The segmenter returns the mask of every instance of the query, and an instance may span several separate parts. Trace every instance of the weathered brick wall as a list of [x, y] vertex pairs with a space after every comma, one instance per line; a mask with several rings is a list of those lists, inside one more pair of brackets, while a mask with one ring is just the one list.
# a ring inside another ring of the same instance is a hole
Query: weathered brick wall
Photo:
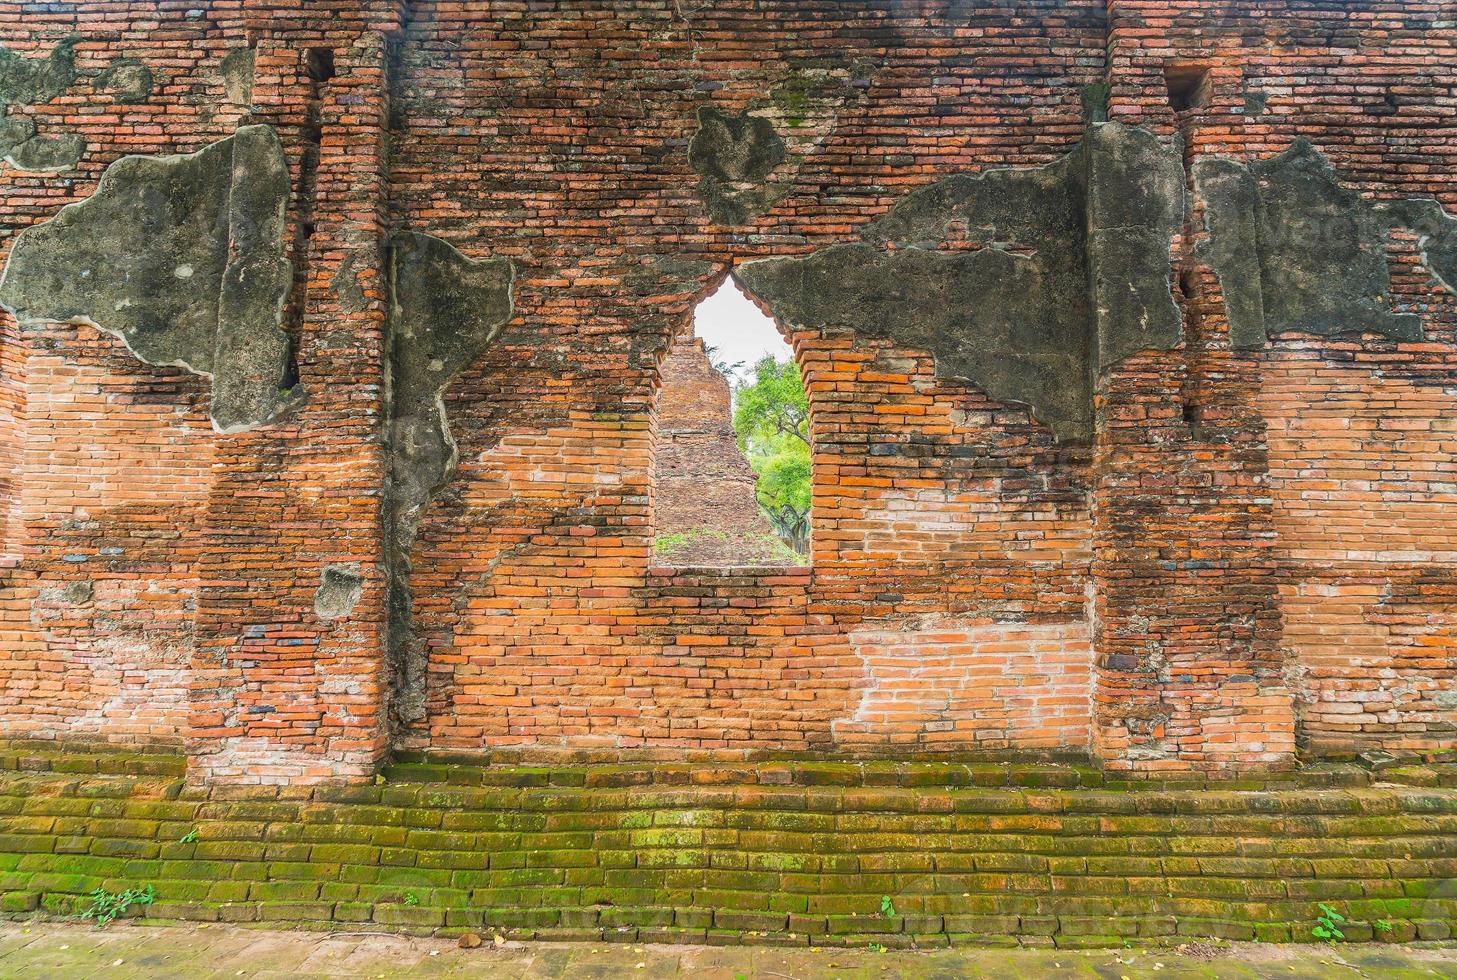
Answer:
[[[1135, 720], [1118, 749], [1138, 744], [1154, 757], [1223, 752], [1277, 755], [1297, 733], [1312, 750], [1451, 745], [1453, 715], [1438, 693], [1454, 666], [1450, 637], [1451, 521], [1439, 514], [1449, 498], [1453, 442], [1447, 438], [1457, 305], [1415, 261], [1414, 242], [1397, 233], [1392, 246], [1392, 308], [1422, 314], [1427, 343], [1393, 343], [1376, 337], [1319, 339], [1303, 334], [1276, 336], [1255, 357], [1230, 356], [1219, 290], [1196, 261], [1187, 260], [1185, 350], [1132, 362], [1105, 390], [1106, 438], [1121, 448], [1098, 467], [1112, 481], [1100, 510], [1127, 544], [1109, 568], [1098, 597], [1103, 652], [1119, 654], [1133, 670], [1100, 673], [1100, 699], [1115, 731], [1119, 714]], [[1240, 4], [1189, 10], [1119, 3], [1110, 22], [1110, 115], [1183, 135], [1191, 161], [1204, 153], [1247, 159], [1266, 158], [1305, 136], [1328, 155], [1344, 181], [1376, 199], [1434, 195], [1450, 212], [1457, 197], [1452, 165], [1457, 146], [1443, 136], [1453, 92], [1446, 64], [1457, 42], [1437, 3], [1291, 4], [1272, 17]], [[1210, 72], [1206, 104], [1176, 115], [1167, 103], [1165, 73], [1167, 65], [1199, 65]], [[1131, 575], [1128, 559], [1142, 549], [1141, 567]]]
[[[669, 5], [465, 9], [427, 2], [413, 6], [402, 57], [401, 125], [393, 167], [393, 201], [402, 222], [443, 235], [471, 254], [508, 254], [518, 262], [517, 317], [448, 396], [462, 467], [427, 519], [415, 557], [416, 624], [430, 643], [429, 718], [406, 742], [461, 750], [490, 744], [676, 746], [728, 749], [974, 748], [970, 732], [951, 742], [912, 719], [881, 722], [872, 737], [836, 735], [873, 681], [848, 632], [867, 620], [891, 646], [906, 621], [942, 617], [1016, 636], [1024, 623], [1082, 623], [1087, 559], [1086, 454], [1059, 448], [1026, 414], [937, 379], [929, 356], [847, 336], [793, 336], [812, 405], [816, 458], [812, 574], [648, 575], [654, 527], [647, 484], [653, 464], [646, 434], [661, 352], [685, 326], [695, 300], [733, 263], [836, 241], [912, 186], [961, 165], [1044, 162], [1070, 147], [1080, 133], [1081, 87], [1100, 77], [1103, 14], [1096, 4], [1042, 5], [1014, 19], [1007, 12], [851, 10], [839, 5], [717, 5], [682, 17]], [[786, 135], [788, 160], [775, 207], [741, 231], [709, 223], [685, 149], [701, 106], [762, 109]], [[1014, 712], [999, 732], [1015, 744], [1023, 718]], [[463, 30], [481, 41], [460, 50], [453, 40]], [[1030, 57], [1043, 69], [1016, 71]], [[481, 120], [462, 133], [456, 119]]]
[[[365, 777], [388, 748], [384, 418], [389, 409], [382, 238], [399, 228], [439, 235], [471, 257], [506, 256], [515, 264], [514, 317], [443, 395], [460, 463], [425, 512], [410, 557], [410, 629], [425, 654], [424, 715], [395, 732], [395, 745], [447, 749], [1092, 753], [1112, 767], [1142, 770], [1288, 765], [1298, 739], [1315, 752], [1453, 746], [1453, 596], [1451, 388], [1457, 375], [1457, 302], [1417, 264], [1411, 235], [1392, 239], [1394, 304], [1423, 316], [1425, 342], [1286, 333], [1254, 351], [1231, 350], [1220, 282], [1195, 250], [1207, 239], [1198, 198], [1173, 255], [1186, 342], [1122, 360], [1101, 381], [1091, 444], [1059, 443], [1030, 410], [938, 374], [930, 353], [838, 329], [791, 332], [813, 408], [815, 512], [812, 568], [690, 572], [654, 569], [654, 410], [664, 352], [685, 330], [694, 302], [736, 264], [846, 242], [909, 191], [955, 172], [1049, 163], [1073, 148], [1105, 100], [1108, 117], [1185, 140], [1185, 158], [1264, 159], [1306, 136], [1353, 186], [1374, 198], [1434, 196], [1457, 214], [1457, 141], [1451, 138], [1453, 31], [1441, 2], [1167, 4], [1081, 0], [989, 4], [673, 3], [338, 3], [331, 5], [0, 4], [0, 43], [33, 60], [75, 33], [77, 80], [53, 101], [8, 111], [88, 142], [78, 168], [50, 174], [0, 170], [0, 225], [9, 236], [90, 195], [103, 168], [123, 154], [193, 151], [251, 121], [277, 129], [294, 186], [286, 239], [298, 279], [284, 314], [308, 402], [277, 423], [241, 434], [210, 432], [206, 380], [136, 362], [117, 341], [86, 326], [0, 332], [0, 727], [29, 736], [188, 743], [198, 776], [252, 782]], [[785, 160], [747, 197], [704, 202], [688, 148], [704, 107], [768, 119], [784, 142]], [[358, 570], [364, 589], [347, 616], [322, 619], [313, 601], [326, 565]], [[99, 79], [124, 54], [152, 67], [157, 86], [142, 102], [118, 102]], [[1207, 101], [1176, 114], [1165, 81], [1170, 67], [1209, 70]], [[229, 74], [223, 58], [251, 50], [252, 71]], [[725, 205], [757, 212], [726, 224]]]
[[1302, 735], [1317, 749], [1381, 748], [1410, 749], [1449, 745], [1457, 728], [1457, 656], [1457, 622], [1454, 617], [1457, 553], [1457, 491], [1451, 455], [1457, 400], [1440, 386], [1416, 384], [1402, 376], [1405, 358], [1380, 358], [1383, 366], [1315, 360], [1307, 350], [1291, 349], [1278, 359], [1261, 395], [1270, 421], [1271, 476], [1281, 553], [1289, 568], [1282, 588], [1283, 638], [1298, 699]]
[[[87, 327], [63, 327], [20, 335], [9, 320], [0, 338], [0, 501], [5, 511], [3, 561], [19, 564], [0, 571], [0, 719], [16, 734], [180, 745], [185, 733], [203, 527], [215, 442], [206, 415], [205, 386], [184, 372], [139, 364], [120, 341]], [[1, 250], [16, 232], [89, 195], [106, 164], [126, 153], [180, 152], [229, 133], [243, 111], [222, 98], [222, 84], [208, 77], [209, 59], [221, 58], [229, 43], [241, 44], [241, 34], [173, 12], [168, 29], [158, 20], [134, 20], [135, 8], [109, 3], [80, 10], [74, 5], [8, 5], [0, 14], [0, 43], [27, 58], [44, 59], [57, 44], [77, 34], [75, 82], [43, 105], [9, 105], [8, 116], [32, 119], [41, 136], [82, 135], [88, 147], [77, 168], [58, 174], [26, 172], [4, 164]], [[154, 98], [140, 103], [118, 103], [100, 82], [100, 75], [122, 54], [144, 59], [154, 68]]]
[[29, 490], [23, 497], [22, 526], [32, 546], [27, 551], [50, 561], [45, 574], [18, 589], [5, 626], [15, 629], [0, 667], [0, 706], [14, 734], [180, 745], [185, 733], [203, 531], [215, 439], [201, 402], [198, 379], [167, 369], [137, 374], [121, 342], [88, 330], [60, 326], [47, 334], [28, 334], [26, 418], [33, 420], [16, 473]]
[[24, 442], [25, 380], [23, 348], [10, 323], [0, 333], [0, 564], [7, 569], [18, 560], [21, 521], [19, 511], [22, 498], [21, 457]]

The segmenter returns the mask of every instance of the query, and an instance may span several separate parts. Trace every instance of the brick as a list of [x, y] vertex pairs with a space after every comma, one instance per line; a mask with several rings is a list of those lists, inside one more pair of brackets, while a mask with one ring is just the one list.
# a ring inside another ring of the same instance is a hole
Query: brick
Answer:
[[35, 910], [39, 904], [39, 896], [32, 892], [7, 892], [0, 896], [0, 911], [7, 912], [27, 912]]
[[374, 908], [373, 921], [386, 925], [417, 926], [422, 927], [443, 925], [445, 917], [443, 910], [420, 907], [381, 905]]
[[774, 932], [783, 931], [787, 928], [788, 916], [784, 914], [719, 909], [714, 914], [714, 928], [721, 930], [732, 930], [762, 932]]

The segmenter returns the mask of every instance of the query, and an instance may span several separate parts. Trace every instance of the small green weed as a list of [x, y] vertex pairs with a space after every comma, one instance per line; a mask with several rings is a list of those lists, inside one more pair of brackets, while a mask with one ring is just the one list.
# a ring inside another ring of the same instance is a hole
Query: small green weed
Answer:
[[404, 894], [403, 904], [412, 907], [419, 905], [419, 898], [414, 892], [408, 892]]
[[1347, 921], [1343, 915], [1331, 907], [1323, 903], [1317, 903], [1320, 913], [1312, 930], [1314, 935], [1328, 943], [1334, 943], [1345, 938], [1338, 925]]
[[897, 914], [890, 896], [882, 896], [880, 900], [880, 915], [883, 917], [892, 917]]
[[187, 844], [196, 843], [199, 839], [199, 834], [197, 829], [193, 828], [186, 833], [183, 837], [179, 839], [179, 843]]
[[155, 896], [153, 886], [149, 884], [141, 888], [129, 888], [119, 893], [113, 893], [100, 886], [87, 896], [91, 901], [90, 907], [78, 914], [81, 919], [94, 919], [98, 925], [106, 925], [134, 906], [146, 906], [153, 903]]

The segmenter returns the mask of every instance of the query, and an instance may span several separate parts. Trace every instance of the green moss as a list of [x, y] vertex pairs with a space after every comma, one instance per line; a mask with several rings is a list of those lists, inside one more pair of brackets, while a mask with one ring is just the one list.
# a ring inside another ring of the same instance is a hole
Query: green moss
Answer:
[[[1443, 791], [1429, 789], [1277, 790], [1254, 796], [1227, 788], [1171, 791], [1141, 784], [1115, 792], [1082, 789], [1087, 777], [1065, 767], [1000, 767], [1001, 783], [1039, 784], [1027, 790], [973, 788], [988, 772], [943, 764], [778, 764], [734, 766], [738, 786], [694, 785], [691, 766], [617, 767], [594, 789], [597, 770], [580, 767], [478, 770], [482, 785], [413, 784], [395, 805], [380, 802], [394, 786], [363, 794], [360, 802], [325, 802], [322, 789], [311, 801], [237, 799], [196, 789], [160, 808], [152, 787], [102, 775], [84, 776], [63, 797], [45, 795], [69, 775], [0, 779], [0, 814], [43, 800], [98, 808], [97, 818], [32, 812], [6, 827], [11, 850], [0, 850], [0, 913], [66, 910], [97, 883], [115, 893], [149, 880], [166, 917], [323, 924], [368, 922], [405, 931], [464, 928], [489, 909], [505, 929], [597, 929], [604, 908], [609, 929], [694, 929], [739, 936], [717, 912], [807, 918], [842, 916], [840, 937], [881, 935], [855, 924], [855, 916], [879, 916], [882, 899], [892, 897], [898, 937], [1018, 936], [1076, 942], [1112, 935], [1136, 938], [1239, 934], [1276, 942], [1298, 937], [1313, 901], [1339, 900], [1361, 932], [1384, 920], [1397, 937], [1437, 932], [1437, 917], [1457, 913], [1457, 899], [1443, 891], [1457, 834]], [[179, 844], [176, 820], [206, 805], [197, 843]], [[106, 836], [58, 836], [63, 819], [105, 825]], [[1012, 916], [1000, 929], [967, 926], [966, 916]], [[771, 772], [798, 785], [759, 786], [755, 774]], [[659, 783], [624, 781], [634, 771]]]

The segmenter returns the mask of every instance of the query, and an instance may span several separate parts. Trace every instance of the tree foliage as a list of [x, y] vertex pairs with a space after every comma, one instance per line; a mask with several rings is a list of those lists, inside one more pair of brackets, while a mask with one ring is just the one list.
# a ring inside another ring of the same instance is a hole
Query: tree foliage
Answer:
[[757, 476], [756, 493], [759, 503], [776, 533], [799, 554], [808, 552], [811, 493], [811, 462], [808, 403], [798, 366], [792, 359], [781, 362], [767, 354], [754, 365], [753, 380], [737, 388], [733, 423], [740, 444]]
[[735, 396], [734, 426], [742, 449], [749, 452], [753, 443], [764, 445], [781, 436], [799, 440], [807, 449], [809, 445], [809, 420], [808, 403], [798, 366], [792, 359], [780, 362], [771, 355], [766, 355], [754, 364], [754, 381], [739, 388]]

